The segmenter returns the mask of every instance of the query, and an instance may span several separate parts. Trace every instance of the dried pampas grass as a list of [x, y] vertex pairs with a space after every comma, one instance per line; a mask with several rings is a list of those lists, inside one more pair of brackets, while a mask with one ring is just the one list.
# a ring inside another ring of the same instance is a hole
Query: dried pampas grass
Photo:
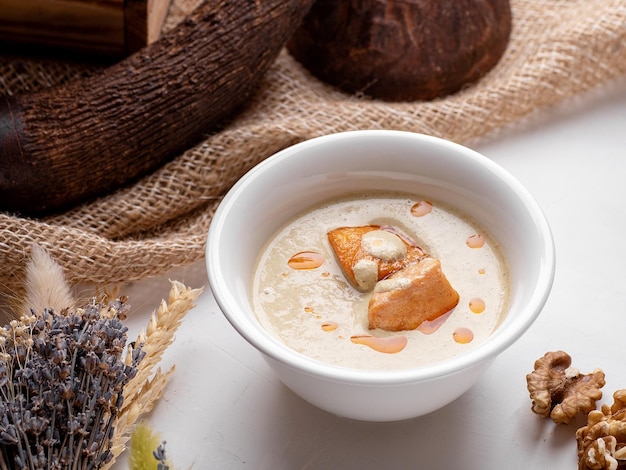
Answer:
[[26, 269], [26, 293], [21, 306], [17, 308], [19, 316], [28, 316], [32, 310], [40, 312], [47, 308], [60, 312], [75, 305], [74, 298], [65, 280], [65, 276], [61, 268], [42, 247], [36, 244], [31, 246], [31, 257]]

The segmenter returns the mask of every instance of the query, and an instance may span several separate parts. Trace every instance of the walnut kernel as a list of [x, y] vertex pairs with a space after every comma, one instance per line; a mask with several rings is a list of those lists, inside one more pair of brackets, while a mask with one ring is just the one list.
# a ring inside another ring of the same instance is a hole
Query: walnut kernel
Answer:
[[618, 390], [613, 394], [614, 401], [613, 406], [603, 405], [601, 410], [594, 410], [588, 413], [587, 425], [578, 429], [576, 435], [578, 451], [579, 470], [616, 470], [618, 466], [626, 464], [626, 389]]
[[601, 388], [605, 385], [605, 374], [600, 368], [589, 374], [582, 374], [575, 368], [571, 366], [571, 357], [563, 351], [557, 351], [547, 353], [534, 363], [534, 371], [526, 376], [527, 386], [532, 402], [532, 411], [540, 416], [549, 417], [556, 423], [569, 423], [580, 413], [588, 413], [596, 408], [596, 403], [602, 396]]

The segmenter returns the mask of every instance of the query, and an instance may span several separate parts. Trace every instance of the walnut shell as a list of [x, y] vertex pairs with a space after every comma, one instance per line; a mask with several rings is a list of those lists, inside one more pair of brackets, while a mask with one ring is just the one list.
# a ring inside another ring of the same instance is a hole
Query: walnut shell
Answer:
[[465, 85], [481, 78], [496, 65], [507, 47], [512, 25], [512, 16], [509, 0], [317, 0], [287, 45], [288, 51], [316, 77], [349, 93], [362, 93], [372, 97], [390, 101], [427, 100], [456, 92]]

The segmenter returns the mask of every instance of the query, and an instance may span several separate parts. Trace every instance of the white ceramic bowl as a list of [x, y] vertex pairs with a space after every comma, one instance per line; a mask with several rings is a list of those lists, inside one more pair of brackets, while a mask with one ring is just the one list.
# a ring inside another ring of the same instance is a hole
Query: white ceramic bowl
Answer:
[[[555, 266], [554, 246], [549, 226], [539, 206], [523, 186], [503, 168], [477, 152], [445, 140], [419, 134], [395, 131], [356, 131], [330, 135], [306, 141], [281, 151], [262, 162], [241, 178], [226, 195], [215, 214], [208, 234], [206, 255], [209, 283], [218, 305], [235, 329], [262, 354], [282, 382], [307, 401], [336, 415], [367, 421], [391, 421], [411, 418], [431, 412], [453, 401], [475, 384], [496, 356], [514, 343], [530, 326], [542, 310], [552, 286]], [[325, 364], [297, 353], [266, 332], [257, 320], [251, 306], [251, 281], [256, 260], [265, 242], [282, 225], [317, 202], [346, 193], [365, 190], [388, 190], [412, 192], [448, 203], [474, 218], [498, 241], [509, 264], [512, 285], [509, 309], [503, 322], [487, 340], [468, 352], [440, 363], [405, 370], [385, 371], [358, 370]]]

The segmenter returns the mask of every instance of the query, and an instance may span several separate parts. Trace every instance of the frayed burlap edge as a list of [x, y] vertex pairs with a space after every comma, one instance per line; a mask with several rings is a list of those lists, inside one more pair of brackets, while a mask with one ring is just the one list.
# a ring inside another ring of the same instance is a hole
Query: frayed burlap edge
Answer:
[[[32, 243], [42, 244], [64, 268], [71, 282], [106, 284], [137, 280], [188, 264], [203, 257], [206, 234], [215, 208], [228, 188], [251, 167], [281, 149], [303, 140], [330, 133], [360, 129], [396, 129], [430, 134], [466, 144], [474, 144], [545, 109], [597, 89], [626, 76], [626, 6], [622, 0], [512, 0], [514, 24], [511, 40], [504, 57], [492, 72], [477, 83], [451, 96], [431, 102], [387, 103], [341, 93], [315, 80], [285, 52], [281, 54], [249, 106], [230, 124], [135, 185], [61, 215], [41, 220], [31, 220], [0, 213], [0, 252], [4, 261], [0, 268], [0, 282], [5, 290], [15, 291]], [[41, 67], [33, 66], [29, 76], [37, 86], [48, 86], [90, 73], [90, 69], [72, 68], [63, 64], [57, 77], [44, 81]], [[24, 76], [24, 70], [17, 71], [14, 62], [0, 68], [0, 91], [15, 93], [31, 89], [15, 76]], [[190, 6], [189, 0], [174, 3], [166, 28], [175, 24], [174, 15], [183, 16]]]

